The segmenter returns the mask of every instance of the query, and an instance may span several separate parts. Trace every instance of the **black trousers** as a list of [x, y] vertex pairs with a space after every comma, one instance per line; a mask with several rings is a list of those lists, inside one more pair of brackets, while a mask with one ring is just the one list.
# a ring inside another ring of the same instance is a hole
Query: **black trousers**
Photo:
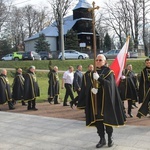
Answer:
[[36, 99], [29, 101], [28, 102], [28, 109], [35, 108], [36, 104]]
[[66, 92], [65, 95], [64, 100], [64, 104], [67, 104], [67, 100], [70, 95], [71, 100], [74, 100], [73, 90], [72, 89], [72, 85], [70, 84], [65, 83]]
[[13, 108], [14, 105], [12, 101], [8, 101], [8, 105], [9, 109]]
[[111, 137], [113, 132], [113, 127], [104, 125], [103, 122], [104, 121], [97, 121], [95, 125], [97, 129], [97, 132], [100, 137], [100, 138], [104, 138], [105, 136], [105, 129], [107, 134], [109, 134], [107, 135]]
[[54, 104], [57, 104], [58, 102], [58, 96], [57, 94], [54, 98]]
[[128, 114], [131, 114], [132, 104], [132, 100], [128, 100]]

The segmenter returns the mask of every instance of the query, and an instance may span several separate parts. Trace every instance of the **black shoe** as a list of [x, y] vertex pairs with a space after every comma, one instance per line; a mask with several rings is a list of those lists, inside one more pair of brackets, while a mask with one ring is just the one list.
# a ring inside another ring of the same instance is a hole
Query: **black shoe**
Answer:
[[112, 137], [108, 137], [108, 147], [112, 147], [114, 145], [113, 138]]
[[138, 113], [136, 116], [139, 118], [141, 118], [141, 114]]
[[67, 104], [63, 104], [63, 106], [70, 106]]
[[131, 113], [127, 114], [130, 115], [128, 116], [132, 118], [133, 116]]
[[96, 146], [96, 148], [100, 148], [104, 146], [105, 144], [106, 146], [106, 142], [105, 138], [101, 138], [99, 142]]
[[53, 103], [55, 104], [59, 104], [61, 103], [55, 102]]
[[10, 110], [14, 110], [16, 108], [12, 107], [10, 108], [8, 109]]
[[32, 110], [37, 111], [39, 109], [35, 108], [32, 108]]
[[33, 109], [28, 107], [27, 110], [31, 110]]
[[27, 104], [26, 103], [22, 103], [22, 106], [27, 106]]
[[73, 101], [70, 101], [70, 106], [73, 110], [73, 105], [74, 105]]
[[52, 104], [53, 98], [48, 98], [48, 102], [51, 104]]

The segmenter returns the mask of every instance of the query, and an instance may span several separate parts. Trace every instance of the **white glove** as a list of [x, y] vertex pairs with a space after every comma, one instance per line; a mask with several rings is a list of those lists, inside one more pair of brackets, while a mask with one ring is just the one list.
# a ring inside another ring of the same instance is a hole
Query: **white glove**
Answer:
[[121, 77], [121, 79], [125, 79], [126, 78], [123, 74]]
[[91, 89], [91, 90], [93, 94], [97, 94], [98, 93], [98, 89], [94, 88]]
[[98, 80], [99, 76], [97, 72], [95, 73], [93, 73], [93, 78], [96, 80]]

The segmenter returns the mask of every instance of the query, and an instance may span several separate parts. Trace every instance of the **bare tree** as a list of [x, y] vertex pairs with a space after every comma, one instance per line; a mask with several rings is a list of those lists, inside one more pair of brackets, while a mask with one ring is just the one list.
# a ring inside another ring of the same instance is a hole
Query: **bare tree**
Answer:
[[149, 21], [148, 20], [149, 15], [148, 17], [148, 15], [150, 11], [150, 0], [139, 0], [140, 5], [141, 3], [142, 13], [142, 18], [143, 32], [142, 33], [144, 34], [142, 34], [144, 49], [145, 55], [148, 56], [148, 42], [150, 42], [146, 39], [148, 39], [148, 32], [146, 30], [146, 26]]
[[37, 33], [44, 29], [45, 27], [49, 26], [52, 22], [53, 18], [47, 7], [41, 7], [43, 8], [39, 8], [37, 14], [36, 22], [35, 26], [35, 30]]
[[105, 33], [108, 33], [108, 29], [105, 25], [104, 27], [103, 21], [103, 17], [104, 19], [103, 12], [102, 14], [100, 10], [99, 13], [96, 15], [98, 16], [96, 20], [96, 30], [99, 36], [99, 46], [101, 50], [105, 50], [103, 46], [104, 46], [104, 41]]
[[140, 10], [139, 5], [137, 2], [137, 0], [118, 0], [117, 2], [111, 5], [108, 5], [111, 3], [105, 3], [105, 15], [106, 13], [104, 20], [106, 26], [110, 28], [109, 29], [115, 32], [115, 33], [118, 37], [120, 42], [120, 46], [122, 47], [125, 40], [128, 35], [130, 35], [132, 40], [134, 44], [134, 50], [137, 50], [138, 48], [139, 27], [140, 15]]
[[3, 25], [7, 20], [8, 14], [9, 16], [11, 6], [11, 2], [8, 2], [4, 0], [0, 0], [0, 32]]
[[[53, 11], [54, 21], [55, 19], [55, 24], [52, 24], [56, 26], [58, 30], [59, 40], [59, 46], [60, 44], [60, 35], [61, 31], [60, 33], [61, 29], [61, 15], [63, 16], [62, 17], [66, 16], [71, 5], [71, 2], [73, 1], [69, 0], [53, 0], [48, 2], [52, 5], [51, 6]], [[61, 14], [59, 13], [63, 13]], [[65, 22], [64, 23], [65, 25]]]

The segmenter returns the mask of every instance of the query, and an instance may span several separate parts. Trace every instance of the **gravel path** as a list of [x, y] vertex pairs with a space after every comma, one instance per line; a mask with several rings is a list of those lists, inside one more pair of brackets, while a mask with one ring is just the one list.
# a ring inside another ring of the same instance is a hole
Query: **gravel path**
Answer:
[[[80, 110], [75, 107], [73, 108], [75, 109], [71, 109], [70, 106], [63, 106], [61, 102], [61, 104], [53, 105], [55, 104], [50, 104], [47, 102], [43, 102], [45, 103], [37, 103], [37, 105], [38, 111], [29, 111], [27, 110], [27, 106], [21, 106], [20, 102], [19, 104], [18, 102], [15, 106], [16, 109], [12, 110], [8, 110], [8, 105], [0, 105], [0, 107], [1, 111], [5, 111], [17, 113], [27, 114], [32, 115], [36, 115], [48, 117], [63, 118], [68, 119], [72, 119], [76, 120], [85, 121], [85, 115], [84, 110]], [[132, 113], [134, 117], [133, 118], [129, 118], [128, 116], [127, 120], [126, 125], [143, 126], [149, 126], [150, 128], [150, 117], [140, 118], [142, 119], [137, 118], [136, 115], [138, 108], [134, 108], [133, 110], [132, 108]], [[136, 105], [139, 107], [140, 107], [140, 105]]]

